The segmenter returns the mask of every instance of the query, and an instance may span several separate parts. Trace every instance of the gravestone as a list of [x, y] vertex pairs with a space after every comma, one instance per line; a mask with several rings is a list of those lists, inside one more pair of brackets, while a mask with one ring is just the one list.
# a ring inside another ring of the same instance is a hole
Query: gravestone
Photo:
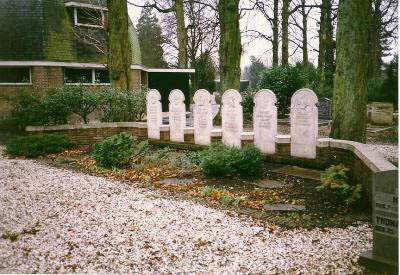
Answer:
[[260, 90], [255, 94], [254, 99], [253, 123], [254, 135], [254, 142], [256, 147], [260, 149], [261, 152], [271, 154], [275, 154], [275, 144], [277, 132], [277, 108], [275, 105], [277, 101], [275, 95], [272, 91], [268, 90]]
[[184, 102], [185, 98], [183, 92], [177, 89], [170, 92], [169, 99], [169, 114], [170, 136], [170, 140], [174, 142], [184, 142], [184, 128], [186, 125], [186, 111]]
[[151, 139], [160, 139], [160, 127], [162, 124], [162, 109], [160, 99], [161, 101], [161, 96], [157, 89], [152, 89], [150, 90], [149, 90], [146, 96], [147, 118], [147, 124], [148, 138]]
[[362, 254], [359, 260], [360, 264], [365, 266], [372, 270], [380, 272], [388, 271], [389, 272], [397, 272], [398, 268], [398, 170], [388, 171], [378, 172], [373, 174], [373, 245], [373, 249]]
[[306, 158], [316, 158], [316, 143], [318, 135], [318, 111], [316, 105], [318, 102], [318, 98], [312, 90], [304, 88], [295, 92], [291, 99], [290, 121], [291, 141], [291, 156]]
[[196, 91], [193, 98], [194, 103], [194, 111], [193, 109], [194, 117], [194, 136], [195, 144], [205, 145], [209, 145], [211, 142], [212, 118], [211, 96], [209, 92], [205, 89], [201, 89]]
[[327, 120], [331, 120], [332, 118], [332, 101], [328, 98], [320, 98], [318, 104], [318, 118], [320, 119]]
[[393, 116], [394, 108], [392, 103], [382, 102], [372, 102], [370, 112], [370, 120], [372, 124], [379, 125], [392, 125], [393, 123]]
[[230, 89], [225, 92], [222, 97], [222, 142], [226, 145], [233, 147], [241, 148], [241, 134], [243, 130], [243, 112], [241, 104], [242, 98], [239, 92], [233, 89]]

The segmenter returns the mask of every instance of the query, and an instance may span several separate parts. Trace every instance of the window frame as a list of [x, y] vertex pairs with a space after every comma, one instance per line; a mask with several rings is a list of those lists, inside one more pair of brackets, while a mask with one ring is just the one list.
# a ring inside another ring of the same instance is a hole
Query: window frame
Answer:
[[[65, 67], [63, 68], [64, 76], [64, 85], [69, 86], [75, 86], [79, 85], [86, 86], [109, 86], [111, 85], [110, 81], [109, 83], [97, 83], [96, 80], [96, 70], [99, 70], [99, 68], [90, 68], [72, 67]], [[91, 81], [88, 83], [68, 83], [65, 81], [66, 73], [66, 69], [84, 69], [91, 70]]]
[[[95, 28], [104, 28], [105, 20], [104, 9], [95, 7], [73, 7], [74, 11], [74, 25], [77, 26], [81, 26]], [[78, 9], [89, 9], [96, 10], [100, 11], [101, 17], [102, 25], [98, 25], [81, 23], [78, 22]]]
[[15, 85], [22, 86], [28, 86], [32, 85], [32, 67], [30, 66], [0, 66], [0, 68], [28, 68], [29, 70], [29, 82], [0, 82], [0, 86], [17, 86]]

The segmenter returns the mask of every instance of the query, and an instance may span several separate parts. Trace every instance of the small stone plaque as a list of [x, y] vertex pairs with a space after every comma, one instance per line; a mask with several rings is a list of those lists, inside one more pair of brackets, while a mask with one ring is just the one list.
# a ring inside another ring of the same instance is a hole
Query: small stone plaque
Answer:
[[270, 189], [280, 189], [288, 186], [287, 185], [287, 184], [282, 183], [278, 181], [266, 179], [258, 181], [252, 183], [252, 184], [257, 186], [261, 188]]
[[170, 136], [170, 140], [174, 142], [184, 142], [184, 128], [186, 124], [186, 113], [184, 101], [185, 99], [183, 92], [177, 89], [170, 92], [169, 99], [170, 103], [169, 104], [169, 114]]
[[254, 97], [254, 109], [253, 118], [254, 140], [255, 146], [260, 149], [261, 152], [271, 154], [275, 154], [275, 146], [277, 131], [277, 109], [275, 105], [277, 101], [275, 94], [271, 91], [266, 89], [258, 91]]
[[160, 99], [161, 101], [161, 94], [155, 89], [150, 89], [146, 95], [147, 123], [148, 138], [151, 139], [160, 139], [160, 127], [162, 124], [162, 109]]
[[305, 210], [305, 206], [301, 205], [283, 204], [266, 204], [265, 206], [264, 204], [264, 209], [268, 211], [303, 211]]
[[225, 92], [222, 97], [222, 142], [226, 145], [233, 147], [241, 148], [241, 134], [243, 131], [243, 110], [241, 104], [242, 98], [239, 92], [233, 89], [230, 89]]
[[316, 148], [318, 133], [318, 110], [316, 106], [318, 99], [314, 92], [309, 89], [301, 89], [296, 91], [292, 97], [291, 102], [290, 118], [291, 120], [290, 124], [291, 138], [291, 156], [314, 159], [316, 158]]
[[201, 89], [196, 91], [193, 98], [194, 103], [194, 108], [193, 112], [194, 116], [194, 138], [195, 144], [206, 145], [212, 144], [211, 143], [212, 117], [211, 94], [205, 89]]
[[160, 181], [160, 184], [171, 185], [188, 185], [193, 183], [193, 180], [188, 178], [167, 178]]

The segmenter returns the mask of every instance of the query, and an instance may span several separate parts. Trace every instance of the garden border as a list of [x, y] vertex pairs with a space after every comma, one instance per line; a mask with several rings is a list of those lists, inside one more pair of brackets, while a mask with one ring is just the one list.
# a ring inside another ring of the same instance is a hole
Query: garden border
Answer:
[[[361, 183], [364, 187], [370, 201], [372, 201], [372, 174], [384, 171], [392, 171], [397, 174], [399, 169], [378, 153], [372, 150], [363, 144], [358, 142], [343, 140], [339, 140], [328, 138], [321, 138], [317, 140], [317, 155], [316, 159], [309, 159], [294, 157], [290, 156], [290, 135], [277, 135], [276, 140], [276, 154], [270, 155], [263, 154], [266, 162], [280, 163], [312, 168], [324, 169], [333, 164], [337, 164], [342, 163], [351, 169], [350, 178], [357, 183]], [[98, 123], [67, 125], [45, 126], [30, 126], [26, 127], [26, 132], [31, 135], [50, 133], [57, 133], [64, 134], [70, 137], [73, 142], [82, 147], [88, 147], [97, 142], [105, 138], [125, 131], [135, 137], [147, 139], [147, 122], [115, 122], [113, 123]], [[171, 142], [169, 139], [169, 125], [162, 125], [160, 129], [160, 140], [148, 140], [152, 144], [162, 146], [168, 146], [180, 149], [193, 150], [197, 150], [207, 147], [194, 144], [194, 127], [186, 127], [184, 130], [184, 138], [185, 142], [181, 143]], [[242, 144], [249, 144], [253, 143], [254, 132], [242, 132], [241, 136]], [[222, 130], [214, 128], [211, 133], [212, 143], [220, 142], [222, 137]]]

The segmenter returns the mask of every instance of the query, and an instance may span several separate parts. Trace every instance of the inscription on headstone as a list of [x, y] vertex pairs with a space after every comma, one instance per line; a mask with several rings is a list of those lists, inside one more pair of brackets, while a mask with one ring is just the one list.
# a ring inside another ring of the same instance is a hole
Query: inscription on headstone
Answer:
[[395, 171], [388, 171], [376, 173], [373, 176], [373, 186], [374, 190], [373, 195], [373, 217], [374, 235], [373, 256], [383, 257], [394, 261], [398, 259], [398, 179], [397, 170]]
[[275, 105], [277, 101], [275, 94], [271, 91], [266, 89], [258, 91], [254, 97], [254, 107], [253, 118], [254, 140], [255, 146], [261, 150], [264, 153], [275, 154], [275, 142], [277, 131], [277, 109]]
[[184, 128], [186, 124], [186, 113], [184, 101], [185, 99], [183, 92], [177, 89], [170, 92], [169, 99], [169, 114], [170, 136], [170, 140], [176, 142], [184, 142]]
[[293, 156], [305, 158], [316, 158], [316, 142], [318, 135], [318, 111], [316, 105], [318, 102], [318, 98], [312, 90], [304, 88], [296, 91], [292, 97], [291, 102], [290, 118], [291, 122], [291, 155]]
[[212, 117], [211, 96], [209, 92], [204, 89], [197, 90], [193, 98], [194, 103], [194, 136], [195, 144], [206, 145], [212, 144], [211, 143]]
[[360, 257], [360, 264], [367, 266], [367, 267], [381, 271], [385, 271], [394, 272], [398, 270], [398, 239], [399, 235], [398, 230], [398, 170], [375, 172], [372, 177], [373, 199], [373, 247], [372, 251], [365, 251]]
[[225, 92], [222, 97], [222, 142], [229, 146], [240, 148], [241, 146], [241, 134], [243, 130], [243, 112], [241, 104], [242, 98], [239, 92], [233, 89], [230, 89]]
[[162, 123], [162, 109], [160, 99], [161, 101], [161, 96], [159, 92], [155, 89], [150, 89], [152, 90], [149, 90], [146, 96], [147, 118], [147, 122], [148, 138], [151, 139], [160, 139], [160, 127]]

